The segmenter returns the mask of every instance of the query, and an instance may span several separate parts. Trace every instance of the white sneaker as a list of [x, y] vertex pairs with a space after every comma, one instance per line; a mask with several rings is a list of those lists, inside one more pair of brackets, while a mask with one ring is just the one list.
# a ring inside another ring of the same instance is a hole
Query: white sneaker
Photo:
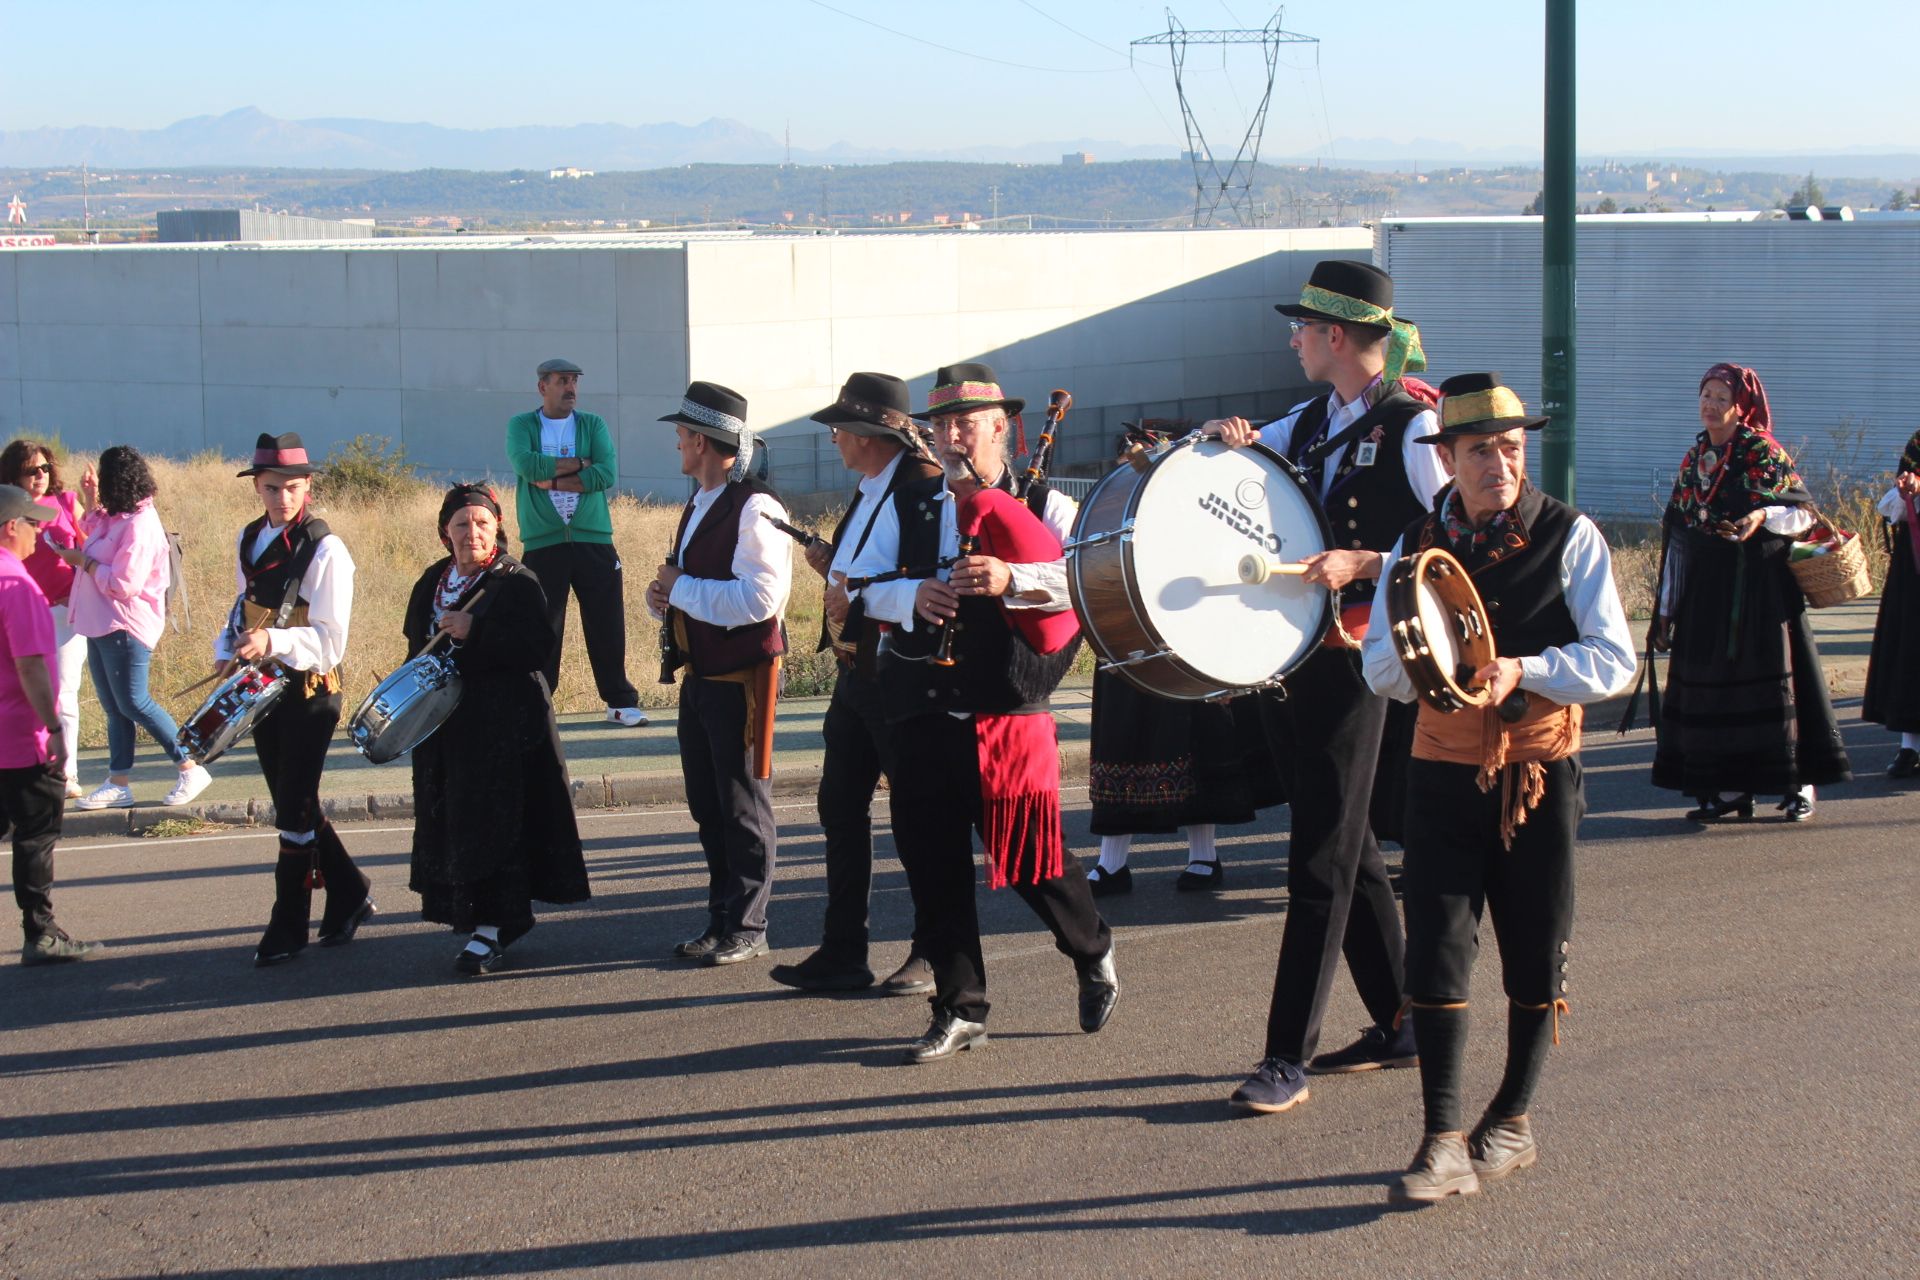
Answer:
[[211, 776], [203, 767], [196, 763], [179, 773], [176, 784], [163, 799], [162, 804], [171, 807], [185, 805], [206, 789], [211, 784]]
[[607, 707], [605, 720], [626, 727], [641, 727], [648, 725], [649, 719], [639, 707], [619, 708]]
[[131, 808], [135, 802], [130, 786], [117, 785], [109, 781], [76, 801], [77, 807], [84, 810], [94, 810], [106, 808]]
[[78, 799], [85, 794], [77, 778], [67, 777], [65, 784], [65, 794], [68, 799]]

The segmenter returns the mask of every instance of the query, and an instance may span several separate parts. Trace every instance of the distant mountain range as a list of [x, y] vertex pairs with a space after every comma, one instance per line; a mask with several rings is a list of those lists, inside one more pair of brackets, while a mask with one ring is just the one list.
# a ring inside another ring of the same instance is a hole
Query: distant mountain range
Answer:
[[[630, 171], [688, 164], [777, 164], [788, 158], [781, 140], [734, 120], [714, 118], [698, 124], [532, 126], [472, 129], [349, 118], [283, 120], [250, 106], [216, 116], [193, 117], [156, 130], [85, 127], [0, 131], [0, 168], [41, 168], [79, 165], [128, 168], [227, 166], [267, 168], [404, 171], [430, 168], [493, 171], [573, 166], [604, 171]], [[795, 149], [791, 161], [801, 164], [859, 164], [928, 161], [987, 163], [1057, 163], [1065, 153], [1086, 151], [1101, 161], [1177, 158], [1177, 148], [1084, 138], [936, 150], [878, 149], [838, 143], [823, 149]], [[1537, 148], [1483, 148], [1427, 138], [1404, 141], [1340, 138], [1313, 155], [1262, 157], [1275, 166], [1307, 165], [1400, 172], [1456, 167], [1538, 166]], [[1712, 154], [1696, 149], [1581, 156], [1583, 161], [1683, 162], [1692, 167], [1732, 172], [1768, 172], [1905, 181], [1920, 173], [1920, 153], [1872, 154], [1842, 148], [1819, 154]]]

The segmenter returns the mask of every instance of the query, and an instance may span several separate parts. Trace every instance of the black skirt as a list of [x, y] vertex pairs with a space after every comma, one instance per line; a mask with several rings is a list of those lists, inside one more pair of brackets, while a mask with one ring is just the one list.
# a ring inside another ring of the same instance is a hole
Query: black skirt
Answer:
[[1916, 571], [1906, 525], [1893, 525], [1889, 567], [1879, 606], [1863, 700], [1862, 719], [1897, 732], [1920, 732], [1920, 573]]
[[1787, 564], [1789, 541], [1764, 533], [1740, 544], [1683, 528], [1671, 534], [1666, 556], [1679, 584], [1673, 610], [1673, 640], [1653, 770], [1653, 785], [1694, 797], [1729, 791], [1783, 796], [1802, 786], [1849, 781], [1851, 773], [1801, 595]]
[[1254, 821], [1258, 810], [1285, 800], [1253, 698], [1243, 697], [1226, 702], [1185, 702], [1159, 698], [1141, 692], [1118, 675], [1103, 672], [1095, 675], [1089, 781], [1093, 835], [1162, 834], [1197, 824], [1237, 825]]

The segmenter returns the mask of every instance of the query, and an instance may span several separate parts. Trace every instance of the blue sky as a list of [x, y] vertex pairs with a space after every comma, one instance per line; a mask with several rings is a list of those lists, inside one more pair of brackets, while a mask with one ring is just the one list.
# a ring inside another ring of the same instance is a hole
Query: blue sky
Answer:
[[[1147, 50], [1128, 68], [1127, 41], [1165, 28], [1164, 4], [1106, 0], [636, 0], [546, 5], [476, 0], [458, 4], [329, 0], [314, 5], [177, 5], [94, 0], [69, 15], [29, 0], [0, 0], [0, 23], [12, 47], [0, 76], [0, 129], [87, 124], [148, 128], [250, 105], [284, 118], [356, 116], [470, 127], [610, 121], [633, 124], [729, 117], [776, 136], [790, 123], [796, 148], [855, 145], [917, 149], [1085, 137], [1178, 148], [1179, 120], [1163, 49]], [[1581, 8], [1581, 151], [1920, 149], [1906, 72], [1872, 50], [1908, 48], [1920, 27], [1910, 3], [1852, 0], [1829, 9], [1774, 1], [1588, 0]], [[1539, 146], [1544, 9], [1542, 0], [1295, 1], [1285, 7], [1285, 27], [1323, 40], [1284, 52], [1268, 132], [1267, 155], [1328, 153], [1332, 139], [1435, 139], [1481, 148]], [[1191, 94], [1216, 147], [1243, 122], [1261, 81], [1254, 49], [1192, 51]], [[1262, 26], [1273, 12], [1249, 0], [1173, 0], [1186, 28]]]

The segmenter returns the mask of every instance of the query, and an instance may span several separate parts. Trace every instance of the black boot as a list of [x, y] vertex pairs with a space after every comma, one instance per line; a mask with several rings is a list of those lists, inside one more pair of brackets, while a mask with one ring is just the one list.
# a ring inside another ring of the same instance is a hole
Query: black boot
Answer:
[[315, 852], [313, 845], [296, 845], [282, 839], [274, 875], [276, 894], [268, 926], [256, 950], [254, 961], [255, 967], [265, 967], [289, 960], [307, 946]]
[[377, 909], [370, 899], [370, 879], [356, 867], [330, 821], [322, 817], [316, 830], [315, 856], [326, 890], [325, 906], [318, 934], [319, 946], [337, 946], [350, 942], [357, 930]]

